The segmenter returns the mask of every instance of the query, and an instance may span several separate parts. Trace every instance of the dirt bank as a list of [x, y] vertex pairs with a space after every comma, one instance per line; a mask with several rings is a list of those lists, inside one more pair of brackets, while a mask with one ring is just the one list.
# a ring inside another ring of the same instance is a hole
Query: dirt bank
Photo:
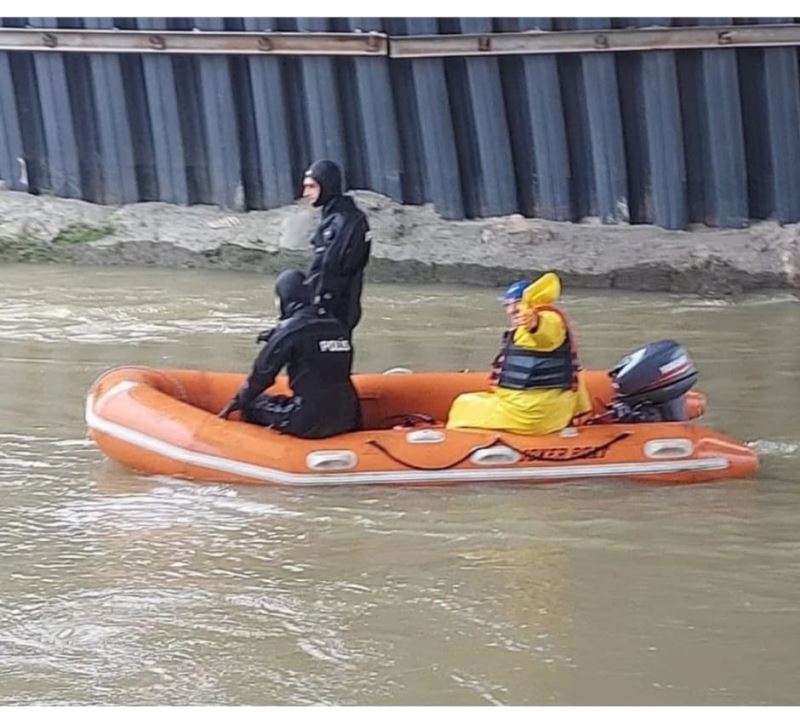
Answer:
[[[656, 227], [561, 223], [513, 216], [465, 221], [445, 221], [429, 206], [403, 206], [377, 194], [358, 190], [352, 194], [371, 220], [373, 251], [367, 279], [385, 282], [444, 282], [494, 286], [544, 270], [558, 270], [567, 286], [698, 293], [708, 295], [732, 294], [758, 289], [800, 289], [800, 226], [761, 222], [745, 230], [722, 230], [699, 227], [690, 231], [666, 231]], [[0, 190], [0, 262], [55, 262], [106, 265], [145, 264], [190, 268], [230, 269], [274, 273], [289, 266], [307, 265], [307, 238], [316, 218], [313, 210], [297, 204], [265, 212], [230, 213], [211, 206], [180, 207], [161, 203], [144, 203], [115, 207]]]

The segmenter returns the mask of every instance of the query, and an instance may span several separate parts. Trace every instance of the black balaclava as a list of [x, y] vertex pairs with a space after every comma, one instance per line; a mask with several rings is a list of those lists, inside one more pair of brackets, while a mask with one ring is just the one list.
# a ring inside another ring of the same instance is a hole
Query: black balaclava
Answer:
[[338, 196], [342, 195], [342, 173], [338, 164], [329, 160], [321, 160], [313, 162], [306, 172], [304, 177], [311, 177], [320, 185], [320, 193], [318, 198], [312, 205], [316, 207], [323, 206]]
[[309, 287], [304, 283], [305, 277], [304, 273], [295, 269], [289, 269], [280, 273], [275, 283], [275, 291], [280, 301], [280, 315], [282, 319], [286, 318], [296, 311], [300, 308], [309, 304], [311, 295]]

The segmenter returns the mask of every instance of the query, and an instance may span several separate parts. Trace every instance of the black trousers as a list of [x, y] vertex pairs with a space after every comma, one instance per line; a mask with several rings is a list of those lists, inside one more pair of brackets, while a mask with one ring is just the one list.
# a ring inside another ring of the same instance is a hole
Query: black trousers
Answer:
[[361, 419], [360, 404], [354, 391], [348, 389], [349, 398], [331, 401], [328, 407], [321, 407], [319, 403], [311, 405], [299, 396], [276, 395], [272, 396], [260, 395], [254, 401], [241, 411], [242, 420], [273, 428], [281, 432], [309, 439], [324, 438], [361, 428]]
[[248, 422], [270, 427], [285, 432], [292, 432], [292, 422], [298, 418], [301, 402], [297, 397], [282, 395], [268, 396], [261, 394], [241, 411], [242, 418]]

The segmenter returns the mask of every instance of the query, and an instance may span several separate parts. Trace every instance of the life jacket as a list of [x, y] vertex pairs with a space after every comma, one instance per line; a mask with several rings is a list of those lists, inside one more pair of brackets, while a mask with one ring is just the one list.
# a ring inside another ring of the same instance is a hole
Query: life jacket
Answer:
[[560, 315], [565, 326], [566, 336], [564, 343], [553, 351], [541, 351], [517, 346], [513, 342], [514, 329], [504, 333], [504, 348], [495, 360], [495, 365], [500, 367], [496, 382], [499, 387], [515, 390], [524, 390], [558, 388], [578, 391], [578, 374], [580, 367], [572, 331], [568, 320], [561, 310], [551, 305], [537, 306], [537, 311], [553, 311]]

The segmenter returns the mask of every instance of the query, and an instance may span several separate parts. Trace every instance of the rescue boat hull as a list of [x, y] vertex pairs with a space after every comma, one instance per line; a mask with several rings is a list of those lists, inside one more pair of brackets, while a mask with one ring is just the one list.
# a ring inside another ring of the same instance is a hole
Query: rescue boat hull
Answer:
[[[446, 484], [464, 482], [504, 482], [537, 483], [605, 477], [667, 483], [686, 483], [746, 477], [757, 471], [757, 455], [746, 445], [692, 421], [677, 423], [598, 424], [570, 428], [544, 437], [480, 430], [453, 430], [440, 427], [456, 394], [486, 388], [486, 373], [363, 374], [352, 377], [362, 403], [365, 429], [321, 440], [304, 440], [237, 420], [222, 420], [215, 415], [240, 387], [243, 374], [124, 367], [104, 373], [89, 390], [85, 415], [91, 436], [106, 456], [140, 473], [165, 475], [202, 481], [293, 486]], [[613, 394], [606, 372], [586, 372], [586, 382], [598, 413]], [[704, 411], [704, 396], [694, 391], [689, 398], [689, 412], [696, 417]], [[269, 392], [288, 392], [284, 379]], [[409, 417], [421, 413], [428, 418]]]

